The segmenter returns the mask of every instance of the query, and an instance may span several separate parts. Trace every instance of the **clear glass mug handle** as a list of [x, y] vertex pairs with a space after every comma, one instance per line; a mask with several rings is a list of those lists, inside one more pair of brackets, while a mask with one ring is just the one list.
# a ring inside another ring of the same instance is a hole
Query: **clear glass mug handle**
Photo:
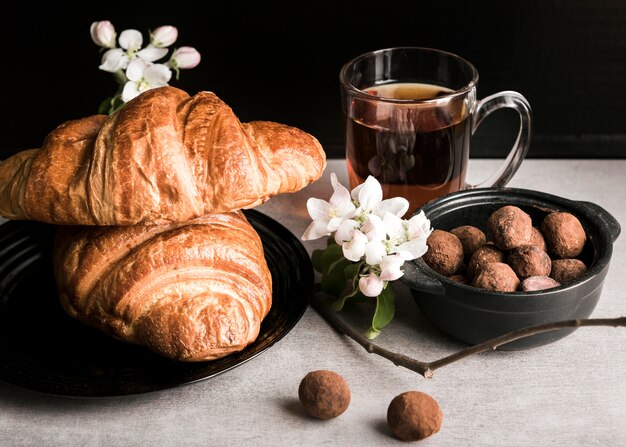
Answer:
[[518, 112], [520, 119], [520, 126], [516, 140], [508, 155], [497, 171], [485, 180], [475, 185], [467, 184], [465, 188], [470, 189], [484, 187], [501, 187], [506, 185], [516, 172], [524, 159], [528, 150], [530, 144], [531, 128], [531, 109], [529, 103], [520, 93], [513, 91], [503, 91], [484, 98], [478, 102], [475, 110], [472, 116], [472, 127], [471, 132], [474, 133], [484, 119], [491, 113], [502, 108], [512, 108]]

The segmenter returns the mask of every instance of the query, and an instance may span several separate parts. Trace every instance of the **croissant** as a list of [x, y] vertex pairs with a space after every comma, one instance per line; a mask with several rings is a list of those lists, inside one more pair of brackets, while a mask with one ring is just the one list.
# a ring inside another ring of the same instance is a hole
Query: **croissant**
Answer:
[[62, 225], [123, 225], [183, 222], [204, 215], [254, 207], [276, 194], [297, 191], [320, 178], [327, 163], [324, 150], [316, 138], [298, 128], [267, 121], [240, 122], [230, 107], [211, 92], [201, 92], [191, 96], [177, 88], [166, 86], [145, 92], [127, 103], [125, 107], [111, 116], [97, 115], [66, 122], [47, 135], [41, 149], [24, 150], [0, 163], [0, 216], [16, 220], [35, 220]]
[[242, 349], [257, 338], [261, 323], [271, 307], [272, 297], [272, 280], [264, 255], [261, 239], [241, 210], [229, 213], [208, 215], [188, 222], [162, 225], [112, 226], [65, 226], [58, 229], [55, 239], [53, 262], [60, 303], [69, 315], [118, 339], [144, 346], [166, 357], [181, 361], [201, 361], [219, 358]]

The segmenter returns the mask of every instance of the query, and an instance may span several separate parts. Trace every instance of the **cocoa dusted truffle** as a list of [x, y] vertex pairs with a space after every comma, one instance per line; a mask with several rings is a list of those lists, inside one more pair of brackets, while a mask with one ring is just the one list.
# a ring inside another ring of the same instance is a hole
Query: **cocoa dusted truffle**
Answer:
[[544, 219], [541, 225], [541, 229], [547, 244], [548, 248], [556, 257], [564, 259], [577, 257], [582, 252], [586, 239], [586, 234], [579, 220], [573, 214], [565, 212], [550, 212]]
[[518, 289], [520, 282], [514, 271], [512, 269], [508, 264], [500, 262], [485, 264], [477, 274], [472, 284], [473, 286], [499, 292], [514, 292]]
[[351, 395], [349, 387], [344, 378], [334, 371], [324, 370], [316, 370], [308, 373], [301, 381], [298, 392], [299, 399], [305, 410], [310, 416], [321, 419], [328, 419], [336, 417], [346, 411], [350, 402]]
[[456, 235], [462, 243], [464, 255], [465, 258], [469, 258], [478, 248], [486, 243], [486, 237], [483, 231], [474, 226], [468, 225], [461, 225], [450, 230], [451, 233]]
[[443, 413], [439, 405], [436, 400], [426, 393], [415, 391], [409, 391], [398, 395], [391, 401], [388, 407], [387, 416], [388, 425], [395, 436], [401, 440], [406, 441], [415, 441], [424, 439], [440, 431], [443, 419]]
[[544, 238], [541, 232], [537, 227], [533, 226], [532, 231], [531, 238], [529, 244], [530, 245], [538, 246], [540, 249], [546, 252], [548, 251], [546, 243]]
[[471, 257], [468, 266], [468, 277], [474, 277], [484, 265], [495, 262], [504, 262], [505, 256], [503, 252], [494, 245], [490, 244], [486, 244], [478, 248]]
[[530, 216], [520, 208], [512, 205], [507, 205], [500, 208], [491, 214], [488, 219], [487, 224], [489, 235], [497, 247], [503, 250], [510, 250], [522, 245], [527, 245], [530, 241], [532, 233], [532, 221]]
[[469, 284], [469, 280], [468, 279], [465, 275], [460, 274], [456, 274], [448, 277], [451, 280], [458, 283], [463, 284]]
[[580, 278], [587, 272], [587, 268], [583, 261], [576, 259], [558, 259], [552, 261], [552, 269], [550, 277], [562, 284], [565, 285], [574, 281]]
[[542, 290], [548, 289], [560, 286], [560, 284], [552, 278], [545, 276], [530, 276], [522, 281], [520, 289], [525, 292], [537, 291]]
[[434, 229], [427, 240], [428, 249], [422, 258], [426, 264], [439, 273], [445, 276], [453, 275], [461, 268], [463, 260], [463, 248], [461, 242], [457, 236], [447, 231]]
[[552, 261], [547, 253], [537, 246], [533, 245], [523, 245], [513, 250], [508, 257], [508, 263], [519, 278], [524, 279], [533, 276], [549, 276], [552, 265]]

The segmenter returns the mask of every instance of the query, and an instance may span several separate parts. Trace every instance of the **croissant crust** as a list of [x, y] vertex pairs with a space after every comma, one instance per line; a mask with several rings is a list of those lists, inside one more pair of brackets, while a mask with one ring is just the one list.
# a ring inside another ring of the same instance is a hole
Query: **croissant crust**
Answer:
[[54, 266], [60, 301], [69, 315], [118, 339], [145, 346], [166, 357], [181, 361], [199, 361], [216, 359], [242, 349], [257, 338], [261, 323], [271, 307], [272, 295], [272, 279], [264, 257], [261, 239], [240, 210], [229, 213], [208, 215], [188, 222], [149, 226], [141, 225], [126, 227], [67, 226], [59, 228], [55, 239]]
[[37, 220], [55, 224], [108, 225], [159, 224], [185, 221], [208, 214], [226, 212], [253, 207], [280, 193], [295, 192], [321, 177], [326, 164], [323, 148], [315, 137], [295, 127], [267, 121], [241, 123], [230, 107], [211, 92], [201, 92], [191, 96], [177, 88], [166, 86], [145, 92], [127, 103], [125, 107], [111, 116], [96, 115], [64, 123], [49, 134], [40, 149], [23, 151], [0, 163], [0, 216], [17, 220]]

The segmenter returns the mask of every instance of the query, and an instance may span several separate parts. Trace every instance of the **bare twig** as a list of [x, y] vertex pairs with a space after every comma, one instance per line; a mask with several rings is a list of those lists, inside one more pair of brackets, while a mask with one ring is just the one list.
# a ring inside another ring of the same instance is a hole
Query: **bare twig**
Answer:
[[335, 329], [351, 338], [369, 352], [379, 355], [391, 361], [397, 366], [401, 366], [418, 373], [428, 379], [432, 378], [435, 370], [460, 360], [474, 354], [496, 349], [500, 346], [516, 340], [540, 333], [566, 328], [574, 328], [588, 326], [601, 326], [626, 327], [626, 317], [567, 320], [530, 327], [511, 332], [484, 342], [464, 349], [446, 357], [430, 362], [420, 361], [399, 353], [388, 350], [379, 346], [366, 338], [347, 324], [332, 310], [325, 303], [321, 293], [315, 293], [310, 303]]

